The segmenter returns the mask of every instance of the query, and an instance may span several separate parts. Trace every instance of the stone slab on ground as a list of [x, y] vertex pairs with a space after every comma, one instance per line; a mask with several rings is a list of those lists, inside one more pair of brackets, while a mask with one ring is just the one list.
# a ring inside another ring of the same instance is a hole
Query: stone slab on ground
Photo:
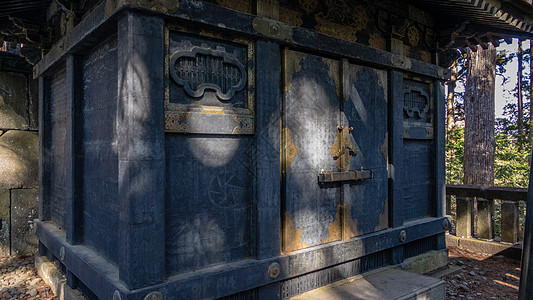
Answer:
[[55, 295], [57, 295], [57, 300], [85, 300], [85, 298], [80, 291], [70, 288], [66, 283], [66, 279], [56, 266], [47, 258], [43, 256], [36, 255], [35, 260], [35, 266], [39, 275], [51, 288]]
[[451, 246], [461, 247], [475, 252], [488, 254], [491, 255], [502, 255], [506, 257], [518, 260], [522, 259], [521, 258], [521, 253], [522, 249], [521, 244], [512, 245], [510, 244], [482, 240], [474, 238], [466, 238], [458, 237], [447, 233], [446, 238], [446, 244], [448, 247]]
[[17, 189], [11, 190], [11, 249], [13, 255], [33, 255], [37, 249], [38, 243], [38, 239], [35, 233], [35, 228], [33, 224], [33, 220], [38, 217], [38, 188], [32, 189]]
[[294, 300], [336, 300], [359, 299], [363, 300], [370, 299], [414, 299], [437, 300], [445, 299], [446, 293], [445, 282], [437, 278], [422, 275], [404, 271], [389, 267], [385, 267], [380, 269], [345, 279], [318, 289], [314, 290], [292, 298]]

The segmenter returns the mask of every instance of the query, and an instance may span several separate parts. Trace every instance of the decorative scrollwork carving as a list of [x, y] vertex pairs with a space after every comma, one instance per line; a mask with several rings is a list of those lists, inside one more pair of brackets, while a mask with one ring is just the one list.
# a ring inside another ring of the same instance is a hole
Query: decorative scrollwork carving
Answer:
[[230, 56], [223, 48], [219, 47], [215, 50], [207, 48], [201, 48], [196, 46], [188, 50], [180, 50], [172, 54], [170, 62], [170, 74], [173, 80], [179, 85], [183, 86], [186, 93], [192, 97], [202, 97], [206, 90], [212, 90], [216, 92], [216, 96], [221, 100], [229, 100], [233, 97], [235, 93], [241, 90], [245, 87], [247, 80], [247, 74], [243, 65], [236, 59]]
[[429, 108], [429, 96], [422, 90], [417, 88], [411, 87], [407, 87], [404, 93], [404, 109], [409, 117], [413, 118], [416, 114], [420, 119], [428, 112]]

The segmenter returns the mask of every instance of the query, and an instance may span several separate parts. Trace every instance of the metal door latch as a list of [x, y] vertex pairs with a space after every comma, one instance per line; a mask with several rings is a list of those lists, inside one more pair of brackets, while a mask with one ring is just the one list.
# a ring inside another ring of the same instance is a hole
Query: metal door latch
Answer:
[[340, 182], [347, 181], [357, 181], [367, 179], [373, 179], [373, 170], [361, 170], [352, 170], [340, 172], [328, 171], [321, 170], [319, 174], [319, 182], [322, 183]]
[[333, 158], [336, 162], [337, 168], [340, 171], [329, 171], [321, 170], [319, 173], [319, 182], [322, 183], [340, 182], [349, 181], [356, 181], [373, 178], [373, 174], [372, 170], [350, 170], [350, 162], [352, 157], [357, 153], [355, 141], [351, 133], [353, 131], [353, 127], [338, 126], [335, 140], [333, 145], [330, 146], [329, 150]]

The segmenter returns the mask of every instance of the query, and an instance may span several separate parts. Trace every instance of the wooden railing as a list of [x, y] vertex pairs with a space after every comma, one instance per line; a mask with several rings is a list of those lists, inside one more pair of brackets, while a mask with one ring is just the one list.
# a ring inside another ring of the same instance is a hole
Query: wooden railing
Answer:
[[[456, 236], [461, 237], [469, 237], [474, 236], [474, 227], [478, 228], [476, 236], [483, 239], [494, 239], [494, 200], [501, 200], [501, 232], [500, 236], [502, 241], [514, 244], [518, 242], [519, 238], [519, 201], [527, 201], [527, 189], [523, 188], [504, 187], [471, 186], [467, 185], [446, 185], [446, 204], [447, 214], [451, 215], [451, 196], [456, 196], [456, 211], [455, 215], [456, 231]], [[477, 210], [474, 210], [474, 200], [477, 200]]]

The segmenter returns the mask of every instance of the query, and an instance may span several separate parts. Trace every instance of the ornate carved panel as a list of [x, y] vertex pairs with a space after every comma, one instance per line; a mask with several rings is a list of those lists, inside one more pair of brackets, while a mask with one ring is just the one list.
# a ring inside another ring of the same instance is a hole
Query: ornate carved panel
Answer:
[[429, 109], [429, 97], [426, 92], [418, 88], [408, 86], [404, 92], [404, 109], [407, 114], [410, 118], [421, 118], [425, 116]]
[[165, 128], [166, 132], [208, 134], [254, 134], [254, 71], [253, 62], [254, 50], [251, 41], [232, 37], [224, 37], [218, 34], [203, 31], [199, 33], [192, 34], [183, 28], [176, 29], [168, 28], [166, 35], [168, 51], [166, 70], [168, 84], [167, 88], [165, 106]]
[[214, 90], [217, 97], [221, 100], [229, 100], [234, 96], [235, 92], [243, 89], [247, 81], [247, 76], [243, 65], [237, 60], [231, 57], [221, 46], [214, 50], [207, 48], [194, 47], [189, 50], [177, 51], [172, 55], [170, 65], [170, 74], [172, 78], [178, 85], [182, 86], [188, 95], [195, 98], [203, 96], [206, 90]]
[[432, 84], [417, 80], [405, 79], [404, 82], [404, 133], [404, 138], [411, 139], [433, 139], [433, 113], [431, 92], [431, 85]]

